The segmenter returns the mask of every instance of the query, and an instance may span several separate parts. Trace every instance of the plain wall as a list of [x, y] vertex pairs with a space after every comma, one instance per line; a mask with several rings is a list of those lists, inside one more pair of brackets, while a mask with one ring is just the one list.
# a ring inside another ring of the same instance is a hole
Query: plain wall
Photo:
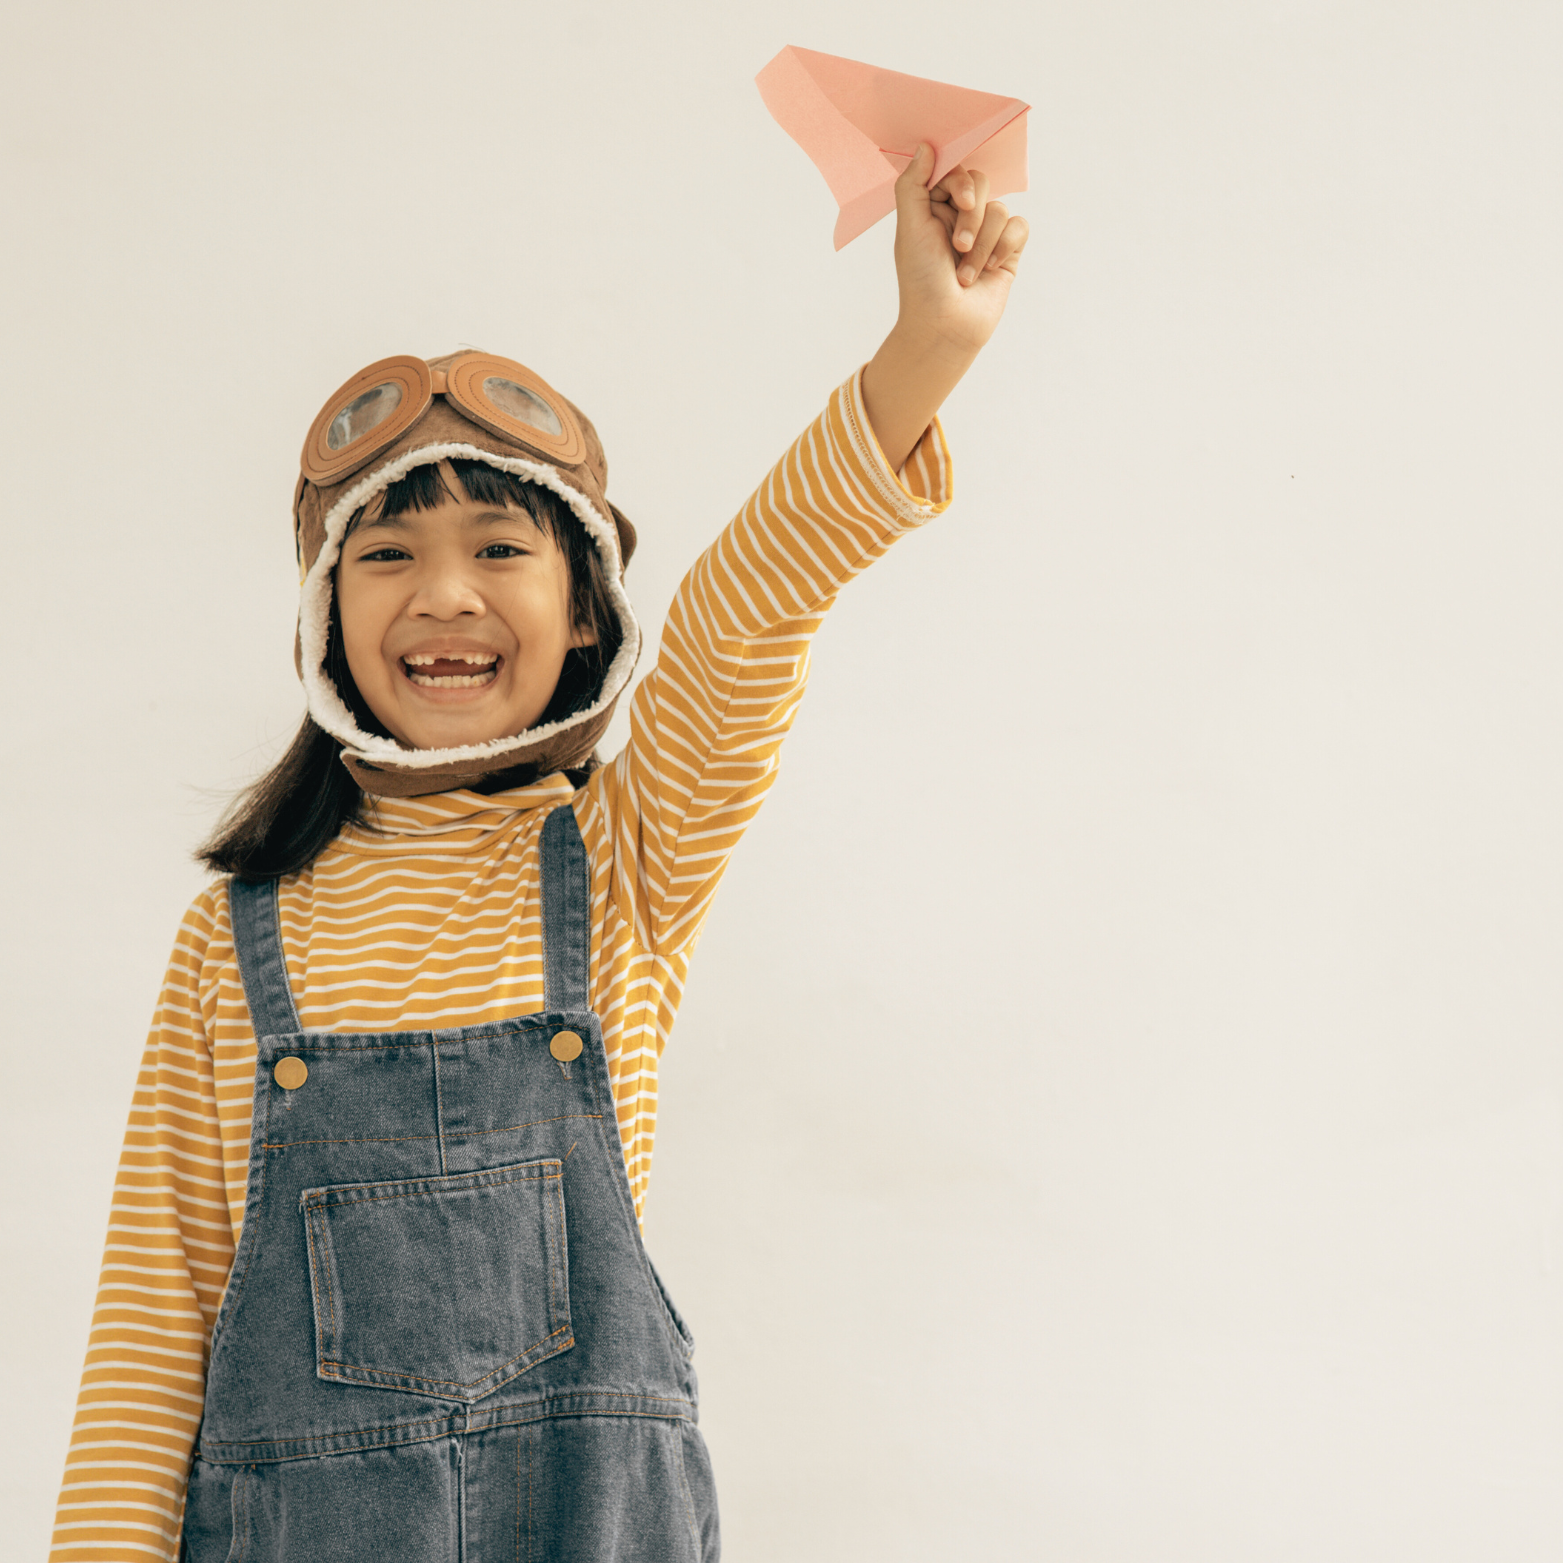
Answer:
[[592, 413], [643, 544], [628, 578], [651, 640], [680, 575], [894, 319], [890, 223], [834, 254], [822, 179], [765, 112], [751, 77], [789, 42], [1030, 100], [1032, 242], [1002, 330], [947, 408], [957, 504], [845, 592], [817, 642], [814, 677], [771, 798], [736, 856], [705, 932], [666, 1067], [646, 1236], [695, 1332], [730, 1559], [1279, 1563], [1556, 1559], [1563, 1548], [1563, 1074], [1560, 1058], [1560, 328], [1563, 9], [1552, 3], [1192, 3], [523, 5], [397, 4], [36, 4], [8, 16], [3, 72], [5, 751], [1, 1531], [8, 1556], [42, 1557], [64, 1456], [128, 1095], [174, 928], [203, 879], [188, 857], [229, 794], [275, 757], [303, 709], [289, 658], [296, 587], [288, 514], [300, 440], [325, 394], [373, 358], [475, 345], [523, 358]]

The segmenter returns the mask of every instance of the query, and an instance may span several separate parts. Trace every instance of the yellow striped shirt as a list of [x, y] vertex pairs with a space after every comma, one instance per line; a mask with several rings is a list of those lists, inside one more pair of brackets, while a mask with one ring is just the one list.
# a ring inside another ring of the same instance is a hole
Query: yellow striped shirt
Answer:
[[[560, 775], [489, 797], [463, 791], [375, 802], [366, 823], [347, 827], [309, 868], [280, 882], [280, 917], [289, 977], [303, 1026], [334, 1031], [454, 1028], [540, 1011], [543, 1000], [539, 840], [547, 811], [566, 802], [575, 808], [592, 868], [591, 997], [603, 1028], [618, 1123], [638, 1211], [644, 1204], [656, 1122], [658, 1062], [678, 1009], [692, 948], [729, 855], [768, 789], [807, 674], [809, 641], [838, 590], [906, 531], [947, 506], [950, 464], [935, 422], [898, 478], [888, 471], [867, 422], [855, 376], [802, 435], [682, 582], [667, 618], [656, 663], [634, 694], [628, 745], [578, 792]], [[232, 1262], [245, 1203], [256, 1049], [231, 936], [226, 882], [213, 883], [188, 909], [176, 941], [132, 1102], [50, 1559], [61, 1563], [175, 1558], [186, 1478], [202, 1408], [208, 1343]]]

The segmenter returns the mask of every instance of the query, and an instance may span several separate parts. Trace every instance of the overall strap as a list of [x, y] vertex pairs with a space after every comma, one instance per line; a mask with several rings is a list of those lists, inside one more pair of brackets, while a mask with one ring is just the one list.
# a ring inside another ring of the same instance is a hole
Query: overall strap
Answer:
[[590, 885], [587, 856], [573, 807], [567, 803], [553, 810], [544, 824], [541, 841], [544, 956], [544, 1010], [548, 1012], [589, 1010]]
[[276, 879], [246, 882], [234, 877], [229, 884], [230, 911], [234, 942], [253, 1029], [258, 1041], [261, 1037], [294, 1034], [302, 1031], [290, 987], [281, 939]]

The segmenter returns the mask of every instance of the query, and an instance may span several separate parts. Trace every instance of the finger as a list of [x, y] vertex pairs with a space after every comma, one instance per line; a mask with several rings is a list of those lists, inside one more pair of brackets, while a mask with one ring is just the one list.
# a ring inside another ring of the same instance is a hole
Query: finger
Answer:
[[1029, 228], [1024, 219], [1018, 216], [1011, 216], [1006, 224], [983, 269], [990, 271], [1000, 269], [1006, 270], [1013, 276], [1018, 274], [1019, 260], [1029, 236]]
[[960, 209], [961, 215], [955, 226], [951, 241], [957, 251], [969, 253], [983, 224], [988, 192], [988, 178], [982, 171], [962, 171], [965, 182], [964, 193], [967, 198], [963, 200], [958, 192], [953, 199]]
[[[964, 257], [958, 265], [957, 278], [964, 286], [974, 282], [985, 266], [1009, 220], [1008, 210], [1001, 201], [993, 201], [986, 204], [980, 226], [970, 240]], [[960, 248], [960, 230], [958, 226], [953, 242]], [[962, 221], [971, 221], [969, 216]]]
[[931, 198], [927, 183], [933, 172], [935, 161], [933, 150], [927, 143], [919, 142], [911, 161], [895, 182], [894, 190], [899, 222], [904, 217], [921, 215], [928, 211]]
[[975, 202], [975, 185], [971, 174], [960, 164], [948, 171], [930, 191], [931, 200], [947, 201], [960, 210], [971, 211]]

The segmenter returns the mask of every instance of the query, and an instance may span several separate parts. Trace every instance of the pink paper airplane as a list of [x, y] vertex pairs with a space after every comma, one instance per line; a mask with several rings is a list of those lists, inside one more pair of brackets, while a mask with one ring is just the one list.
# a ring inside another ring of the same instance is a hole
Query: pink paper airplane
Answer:
[[918, 141], [929, 141], [937, 155], [931, 185], [959, 164], [979, 168], [988, 175], [990, 195], [1027, 189], [1026, 117], [1030, 106], [1021, 101], [883, 69], [841, 57], [787, 46], [755, 78], [769, 112], [820, 169], [840, 209], [833, 237], [837, 251], [894, 209], [894, 180], [910, 161]]

